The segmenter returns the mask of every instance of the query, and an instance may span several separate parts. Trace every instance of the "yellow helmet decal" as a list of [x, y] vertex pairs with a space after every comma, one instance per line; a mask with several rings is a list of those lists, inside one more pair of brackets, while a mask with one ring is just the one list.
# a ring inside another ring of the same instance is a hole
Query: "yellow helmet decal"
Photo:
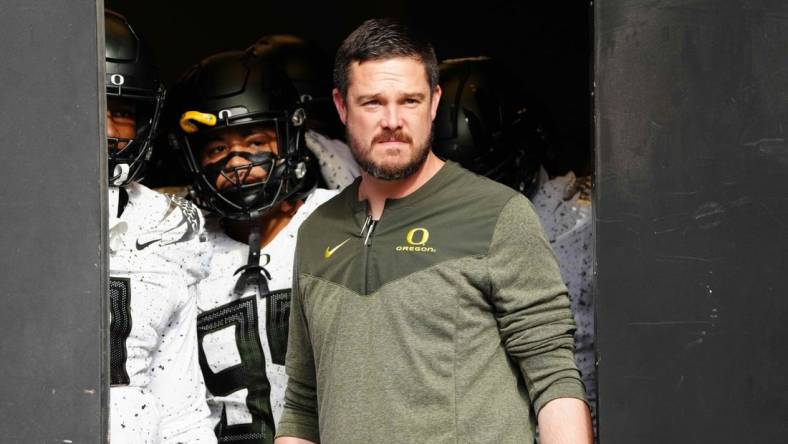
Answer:
[[183, 113], [179, 121], [180, 126], [184, 132], [191, 134], [196, 133], [199, 129], [195, 122], [208, 126], [215, 126], [218, 118], [213, 114], [196, 111], [188, 111]]

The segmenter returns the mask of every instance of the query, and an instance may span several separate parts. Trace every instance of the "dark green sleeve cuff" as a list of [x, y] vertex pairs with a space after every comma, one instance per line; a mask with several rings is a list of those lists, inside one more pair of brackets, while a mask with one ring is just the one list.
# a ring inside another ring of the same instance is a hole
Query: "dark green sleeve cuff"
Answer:
[[319, 426], [316, 417], [296, 409], [285, 406], [281, 419], [277, 425], [276, 434], [276, 438], [284, 436], [293, 437], [309, 440], [316, 443], [319, 443]]
[[534, 400], [534, 407], [537, 418], [542, 408], [549, 402], [555, 399], [562, 398], [573, 398], [581, 400], [588, 404], [585, 395], [585, 390], [583, 384], [580, 380], [572, 378], [566, 378], [557, 381], [550, 385], [538, 398]]

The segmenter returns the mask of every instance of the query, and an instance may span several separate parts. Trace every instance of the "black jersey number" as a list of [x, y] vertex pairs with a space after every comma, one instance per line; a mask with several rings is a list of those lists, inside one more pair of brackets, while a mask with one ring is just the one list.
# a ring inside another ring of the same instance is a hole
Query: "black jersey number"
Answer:
[[291, 294], [291, 290], [280, 290], [272, 292], [266, 297], [267, 307], [266, 332], [271, 353], [271, 359], [273, 363], [280, 365], [285, 365], [285, 359], [287, 348]]
[[130, 280], [127, 278], [116, 278], [110, 277], [109, 283], [110, 305], [110, 313], [111, 317], [110, 326], [110, 371], [111, 385], [128, 385], [130, 382], [128, 374], [125, 367], [127, 357], [126, 342], [131, 330], [131, 316], [130, 307], [131, 291]]
[[[246, 443], [272, 443], [275, 431], [270, 399], [271, 388], [265, 372], [266, 359], [259, 339], [258, 330], [260, 326], [257, 308], [257, 296], [243, 298], [199, 315], [198, 326], [199, 360], [208, 391], [217, 396], [226, 396], [243, 389], [247, 390], [246, 407], [253, 422], [228, 425], [226, 407], [223, 408], [221, 418], [215, 430], [219, 442]], [[271, 293], [264, 299], [267, 304], [265, 327], [271, 353], [270, 361], [277, 364], [283, 364], [287, 341], [287, 325], [289, 316], [290, 290], [284, 290]], [[239, 364], [214, 373], [209, 364], [209, 359], [203, 346], [204, 336], [231, 326], [235, 326], [235, 340], [240, 360]]]

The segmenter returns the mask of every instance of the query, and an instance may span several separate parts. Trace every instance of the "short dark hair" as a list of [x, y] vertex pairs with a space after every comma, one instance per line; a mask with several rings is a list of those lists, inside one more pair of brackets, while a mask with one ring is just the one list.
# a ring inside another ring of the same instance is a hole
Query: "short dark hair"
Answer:
[[334, 86], [338, 89], [342, 96], [346, 98], [349, 85], [349, 79], [350, 65], [354, 62], [362, 63], [366, 61], [381, 60], [399, 57], [410, 57], [418, 60], [424, 65], [431, 94], [439, 83], [439, 71], [437, 59], [433, 46], [426, 40], [395, 20], [388, 18], [367, 20], [363, 23], [345, 39], [337, 52], [333, 71]]

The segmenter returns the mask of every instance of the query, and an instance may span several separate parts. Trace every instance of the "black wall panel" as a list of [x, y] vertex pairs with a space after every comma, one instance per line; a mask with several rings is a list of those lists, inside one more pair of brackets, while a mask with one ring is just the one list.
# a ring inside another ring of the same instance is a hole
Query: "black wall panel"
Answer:
[[596, 225], [598, 338], [601, 439], [605, 443], [765, 443], [785, 441], [788, 430], [788, 379], [785, 374], [788, 303], [788, 148], [785, 141], [788, 116], [788, 4], [783, 1], [660, 1], [600, 0], [595, 3], [596, 129]]
[[102, 387], [104, 328], [103, 305], [106, 283], [106, 257], [101, 248], [106, 229], [103, 219], [106, 184], [106, 157], [100, 156], [103, 137], [103, 79], [99, 73], [98, 54], [103, 52], [103, 30], [99, 37], [97, 17], [104, 18], [95, 0], [71, 0], [65, 3], [40, 0], [4, 0], [0, 8], [0, 107], [0, 140], [2, 144], [3, 178], [0, 190], [0, 326], [1, 381], [0, 386], [0, 441], [10, 443], [103, 443], [106, 399]]

